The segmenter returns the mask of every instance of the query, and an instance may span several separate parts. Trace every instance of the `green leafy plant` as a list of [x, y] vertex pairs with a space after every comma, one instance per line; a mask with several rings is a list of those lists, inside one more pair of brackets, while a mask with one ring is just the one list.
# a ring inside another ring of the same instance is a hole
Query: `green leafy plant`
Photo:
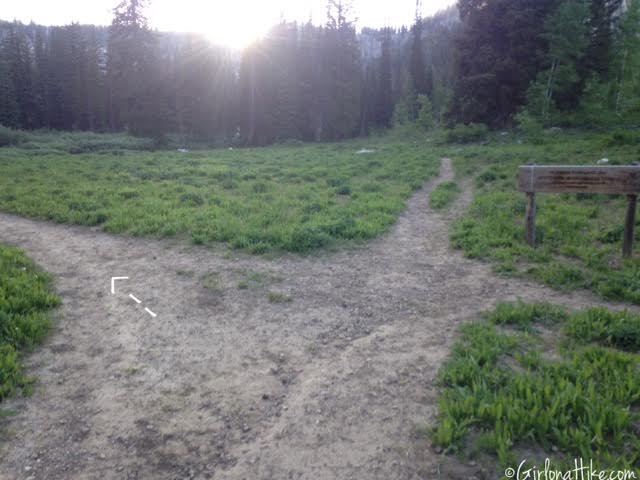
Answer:
[[[566, 464], [578, 456], [592, 460], [601, 468], [630, 467], [640, 462], [640, 434], [636, 427], [640, 414], [636, 408], [640, 399], [640, 355], [618, 351], [616, 346], [637, 351], [639, 315], [615, 313], [602, 309], [591, 309], [571, 315], [561, 308], [547, 304], [518, 303], [502, 304], [484, 315], [484, 321], [465, 325], [449, 359], [438, 374], [442, 388], [438, 423], [432, 433], [432, 441], [447, 451], [459, 451], [478, 458], [489, 466], [498, 459], [503, 468], [521, 456], [516, 453], [525, 449], [529, 458], [551, 458], [560, 464]], [[535, 333], [537, 325], [553, 331], [553, 335], [540, 336]], [[504, 329], [507, 324], [525, 328], [526, 332]], [[554, 349], [554, 355], [540, 354]], [[591, 343], [603, 343], [606, 348]]]
[[51, 278], [40, 270], [18, 249], [0, 244], [0, 401], [20, 389], [25, 390], [31, 382], [21, 371], [21, 352], [32, 348], [42, 341], [51, 328], [50, 310], [59, 304], [59, 299], [51, 292]]

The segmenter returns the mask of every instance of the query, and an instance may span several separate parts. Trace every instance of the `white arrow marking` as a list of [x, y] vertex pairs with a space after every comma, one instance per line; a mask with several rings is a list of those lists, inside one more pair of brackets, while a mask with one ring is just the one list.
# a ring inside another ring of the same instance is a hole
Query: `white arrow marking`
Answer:
[[141, 300], [140, 300], [133, 295], [134, 294], [129, 294], [129, 297], [135, 301], [135, 302], [139, 304], [142, 303]]
[[155, 318], [156, 317], [158, 316], [148, 308], [145, 307], [145, 311], [151, 315], [151, 316]]
[[129, 277], [112, 277], [111, 280], [111, 294], [115, 294], [115, 280], [120, 280], [129, 279]]

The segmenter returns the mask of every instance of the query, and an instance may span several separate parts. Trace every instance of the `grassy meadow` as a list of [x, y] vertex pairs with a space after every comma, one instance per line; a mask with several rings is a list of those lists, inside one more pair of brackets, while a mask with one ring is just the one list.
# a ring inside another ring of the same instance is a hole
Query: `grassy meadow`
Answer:
[[[595, 165], [598, 160], [607, 158], [610, 165], [626, 165], [640, 160], [640, 131], [594, 134], [575, 133], [549, 134], [535, 143], [519, 143], [510, 136], [496, 136], [485, 145], [474, 145], [450, 149], [457, 175], [462, 178], [471, 178], [475, 194], [470, 208], [453, 227], [452, 243], [469, 257], [493, 262], [496, 272], [502, 275], [531, 278], [561, 290], [584, 288], [592, 290], [605, 298], [640, 303], [640, 242], [636, 244], [634, 259], [623, 260], [621, 255], [623, 230], [627, 199], [622, 196], [571, 194], [537, 194], [537, 246], [533, 249], [524, 242], [525, 195], [517, 190], [517, 166], [528, 164], [576, 164]], [[636, 241], [640, 240], [640, 217], [636, 221]]]
[[[99, 145], [92, 136], [86, 143], [75, 141], [74, 153], [55, 148], [55, 138], [32, 141], [15, 146], [0, 149], [0, 210], [29, 217], [83, 225], [100, 225], [104, 231], [142, 236], [184, 236], [199, 244], [223, 243], [255, 253], [274, 251], [304, 252], [342, 242], [371, 239], [389, 228], [403, 209], [408, 197], [439, 171], [439, 156], [419, 143], [384, 139], [356, 140], [335, 144], [294, 145], [259, 148], [186, 151], [138, 151], [119, 147], [122, 137], [111, 136], [116, 146]], [[370, 152], [357, 153], [363, 146]]]
[[626, 198], [606, 195], [538, 195], [537, 248], [532, 248], [524, 242], [525, 195], [516, 190], [517, 167], [522, 164], [593, 164], [606, 157], [612, 165], [640, 161], [640, 133], [636, 130], [599, 133], [552, 131], [529, 140], [519, 133], [487, 133], [486, 129], [464, 127], [426, 134], [413, 128], [399, 129], [386, 135], [329, 144], [292, 144], [260, 148], [178, 151], [174, 148], [154, 151], [148, 141], [125, 136], [82, 133], [10, 132], [0, 150], [0, 210], [30, 217], [65, 223], [98, 226], [105, 231], [139, 236], [184, 237], [199, 245], [220, 242], [253, 253], [284, 251], [303, 252], [370, 239], [389, 229], [415, 190], [437, 173], [440, 156], [453, 158], [457, 181], [443, 183], [430, 194], [430, 205], [435, 209], [446, 210], [459, 195], [462, 187], [475, 189], [472, 205], [452, 227], [452, 244], [470, 257], [491, 262], [500, 275], [531, 278], [558, 289], [589, 289], [608, 299], [640, 303], [640, 254], [627, 261], [620, 257]]

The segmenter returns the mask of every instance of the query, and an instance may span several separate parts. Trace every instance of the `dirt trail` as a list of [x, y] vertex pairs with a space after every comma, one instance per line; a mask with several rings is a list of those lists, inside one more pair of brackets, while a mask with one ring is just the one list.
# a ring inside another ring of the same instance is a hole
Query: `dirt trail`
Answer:
[[[0, 214], [0, 241], [20, 246], [45, 269], [55, 275], [63, 303], [55, 331], [44, 346], [28, 357], [28, 370], [40, 379], [34, 396], [5, 403], [18, 414], [3, 421], [0, 448], [0, 479], [163, 479], [202, 478], [225, 479], [402, 479], [467, 477], [475, 473], [467, 466], [456, 472], [438, 469], [441, 457], [432, 452], [418, 429], [432, 424], [437, 411], [436, 372], [449, 351], [459, 324], [504, 299], [547, 300], [575, 307], [602, 303], [586, 292], [564, 295], [532, 283], [496, 278], [487, 265], [467, 260], [447, 246], [450, 214], [436, 214], [428, 207], [428, 193], [436, 184], [454, 178], [450, 160], [443, 159], [441, 174], [415, 195], [391, 232], [364, 247], [306, 257], [286, 256], [273, 260], [226, 251], [186, 246], [182, 243], [111, 236], [91, 229], [46, 223]], [[268, 291], [290, 295], [292, 302], [270, 303]], [[109, 294], [111, 276], [129, 276], [131, 280], [118, 282], [116, 295]], [[471, 200], [468, 190], [452, 211], [463, 209]], [[128, 297], [129, 292], [144, 302], [138, 305]], [[158, 315], [155, 319], [143, 310], [146, 306]]]

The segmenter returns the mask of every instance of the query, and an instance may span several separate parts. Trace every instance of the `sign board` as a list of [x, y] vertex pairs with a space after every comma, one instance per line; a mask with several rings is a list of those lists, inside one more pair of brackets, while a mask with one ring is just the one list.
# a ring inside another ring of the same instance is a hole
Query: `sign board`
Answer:
[[519, 170], [519, 190], [529, 193], [537, 192], [542, 193], [595, 193], [618, 194], [640, 194], [640, 166], [532, 166], [521, 166]]
[[640, 191], [640, 165], [626, 166], [544, 166], [530, 165], [519, 167], [518, 190], [525, 192], [528, 198], [526, 214], [526, 235], [527, 241], [531, 246], [535, 246], [535, 222], [536, 210], [535, 193], [598, 193], [628, 195], [628, 204], [623, 242], [623, 256], [628, 257], [632, 255], [637, 198]]

